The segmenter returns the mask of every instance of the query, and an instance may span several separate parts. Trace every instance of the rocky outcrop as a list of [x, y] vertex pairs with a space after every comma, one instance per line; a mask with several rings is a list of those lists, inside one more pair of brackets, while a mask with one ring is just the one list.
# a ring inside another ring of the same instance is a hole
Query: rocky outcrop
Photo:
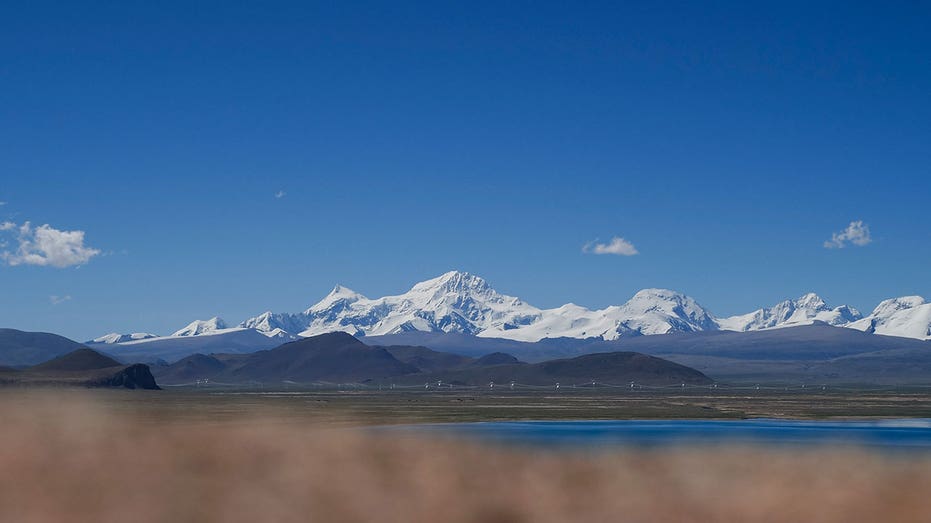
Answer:
[[88, 381], [87, 385], [93, 387], [105, 387], [154, 390], [161, 390], [152, 374], [148, 365], [142, 364], [135, 364], [123, 368], [111, 375], [104, 377], [95, 379]]

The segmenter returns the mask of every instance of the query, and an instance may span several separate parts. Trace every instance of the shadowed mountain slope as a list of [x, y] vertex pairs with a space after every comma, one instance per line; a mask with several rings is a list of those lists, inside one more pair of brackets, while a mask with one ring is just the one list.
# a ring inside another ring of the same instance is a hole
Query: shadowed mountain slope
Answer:
[[594, 380], [613, 383], [677, 384], [683, 382], [694, 384], [711, 383], [710, 379], [697, 371], [659, 358], [626, 352], [587, 355], [579, 358], [546, 362], [533, 365], [521, 362], [511, 355], [496, 353], [477, 359], [434, 351], [423, 347], [369, 347], [346, 333], [332, 333], [285, 344], [278, 348], [247, 355], [216, 354], [191, 356], [171, 365], [155, 368], [156, 375], [163, 383], [182, 384], [204, 379], [227, 384], [258, 382], [267, 385], [284, 382], [309, 383], [345, 383], [349, 382], [414, 383], [437, 380], [466, 384], [484, 384], [488, 382], [513, 380], [528, 384], [549, 385], [561, 380], [568, 382]]
[[249, 329], [226, 329], [210, 333], [193, 336], [170, 336], [138, 340], [120, 344], [91, 344], [90, 347], [106, 353], [116, 359], [125, 363], [141, 362], [146, 363], [162, 360], [173, 362], [192, 354], [227, 353], [252, 353], [259, 350], [272, 349], [284, 342], [278, 338], [265, 336], [257, 331]]
[[525, 361], [535, 362], [597, 352], [630, 351], [656, 356], [694, 368], [719, 381], [777, 383], [833, 383], [868, 384], [931, 385], [931, 342], [899, 337], [884, 336], [819, 324], [749, 332], [720, 331], [644, 336], [611, 341], [565, 338], [547, 339], [532, 343], [432, 333], [411, 333], [365, 338], [367, 342], [390, 343], [414, 343], [438, 350], [470, 355], [487, 353], [493, 350], [505, 350]]
[[461, 367], [473, 363], [474, 359], [470, 357], [451, 353], [436, 351], [425, 347], [411, 346], [388, 346], [383, 347], [396, 358], [405, 363], [417, 367], [420, 371], [427, 372]]
[[589, 383], [593, 381], [621, 386], [630, 382], [647, 385], [676, 385], [682, 383], [697, 385], [711, 384], [712, 380], [697, 370], [656, 357], [630, 352], [612, 352], [586, 355], [574, 358], [554, 360], [534, 364], [516, 363], [493, 365], [472, 365], [466, 368], [453, 369], [416, 376], [406, 376], [399, 379], [400, 383], [419, 383], [437, 381], [454, 384], [483, 386], [492, 382], [506, 387], [512, 381], [522, 385], [553, 386], [557, 383], [566, 386]]
[[752, 360], [802, 360], [819, 361], [885, 350], [909, 348], [931, 350], [931, 343], [913, 339], [869, 334], [851, 329], [842, 329], [822, 324], [811, 325], [752, 332], [728, 332], [724, 331], [689, 334], [676, 334], [659, 337], [646, 337], [624, 340], [616, 343], [617, 348], [653, 354], [694, 354]]
[[124, 366], [113, 359], [91, 349], [86, 348], [82, 348], [27, 369], [33, 372], [77, 371], [95, 370], [104, 368], [121, 367]]
[[472, 365], [477, 366], [485, 366], [509, 364], [516, 364], [523, 363], [515, 357], [509, 354], [501, 352], [494, 352], [481, 357], [472, 362]]
[[0, 366], [19, 367], [39, 364], [83, 347], [84, 346], [67, 338], [54, 334], [38, 332], [29, 332], [5, 328], [1, 328], [0, 333]]
[[512, 354], [524, 361], [534, 362], [593, 353], [623, 350], [657, 355], [674, 354], [686, 354], [756, 360], [820, 360], [890, 349], [919, 348], [931, 349], [931, 342], [905, 338], [869, 334], [851, 329], [843, 329], [821, 324], [747, 332], [716, 331], [643, 336], [607, 341], [595, 338], [582, 339], [572, 338], [545, 339], [535, 343], [491, 338], [481, 338], [456, 334], [410, 332], [386, 336], [372, 336], [364, 338], [367, 343], [381, 345], [418, 345], [441, 351], [471, 356], [478, 356], [498, 351]]
[[286, 381], [300, 383], [328, 382], [333, 383], [362, 381], [419, 372], [419, 368], [399, 360], [384, 348], [367, 346], [348, 334], [338, 332], [316, 336], [285, 344], [277, 348], [244, 355], [216, 354], [208, 356], [194, 355], [168, 366], [156, 369], [157, 377], [167, 383], [186, 383], [193, 379], [208, 378], [218, 382], [242, 383], [249, 382], [273, 383]]

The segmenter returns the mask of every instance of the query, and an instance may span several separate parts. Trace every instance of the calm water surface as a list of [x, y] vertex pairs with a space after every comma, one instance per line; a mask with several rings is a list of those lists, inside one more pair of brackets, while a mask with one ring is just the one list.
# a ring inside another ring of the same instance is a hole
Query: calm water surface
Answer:
[[853, 445], [897, 449], [931, 450], [931, 419], [913, 419], [862, 421], [811, 421], [756, 419], [752, 420], [631, 420], [609, 421], [543, 421], [460, 423], [419, 425], [406, 427], [418, 431], [478, 439], [508, 444], [581, 447], [626, 445], [631, 446], [650, 446], [692, 444], [716, 445], [721, 444], [810, 445]]

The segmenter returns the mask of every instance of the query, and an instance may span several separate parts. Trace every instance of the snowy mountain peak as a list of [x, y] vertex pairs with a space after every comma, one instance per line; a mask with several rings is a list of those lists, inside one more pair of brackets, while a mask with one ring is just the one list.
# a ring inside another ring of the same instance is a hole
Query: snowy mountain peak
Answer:
[[712, 315], [692, 298], [676, 291], [665, 289], [650, 288], [639, 291], [628, 301], [621, 308], [631, 312], [642, 314], [653, 312], [661, 312], [667, 314], [685, 317], [706, 329], [713, 325]]
[[925, 298], [915, 295], [913, 296], [907, 296], [889, 299], [881, 301], [873, 311], [870, 316], [888, 316], [900, 311], [906, 310], [918, 307], [926, 303]]
[[360, 300], [366, 300], [366, 297], [344, 286], [337, 284], [331, 291], [331, 292], [320, 301], [304, 311], [303, 315], [311, 315], [331, 309], [335, 306], [340, 305], [348, 305], [356, 302]]
[[217, 317], [214, 317], [208, 320], [196, 320], [171, 335], [174, 336], [194, 336], [212, 333], [228, 328], [227, 324], [221, 319]]
[[631, 300], [640, 299], [651, 299], [651, 298], [667, 300], [674, 300], [686, 297], [685, 295], [673, 290], [660, 288], [644, 288], [634, 294]]
[[283, 313], [274, 313], [269, 310], [257, 316], [246, 320], [239, 324], [239, 327], [244, 328], [256, 329], [269, 337], [282, 337], [282, 333], [299, 332], [304, 329], [302, 318], [298, 315]]
[[114, 344], [137, 340], [155, 338], [159, 337], [157, 335], [148, 333], [132, 333], [128, 334], [110, 333], [88, 341], [85, 343], [108, 344]]
[[557, 312], [568, 314], [574, 314], [586, 312], [592, 312], [586, 308], [571, 302], [551, 310]]
[[920, 339], [931, 339], [931, 303], [927, 303], [922, 296], [906, 296], [882, 301], [873, 311], [870, 315], [858, 321], [850, 323], [849, 327], [871, 333], [896, 336], [901, 336]]
[[688, 303], [692, 304], [696, 302], [688, 296], [672, 290], [659, 288], [647, 288], [641, 290], [634, 294], [627, 303], [629, 304], [638, 303], [646, 305], [652, 303], [654, 304], [667, 303], [681, 304]]
[[818, 295], [814, 293], [806, 293], [794, 301], [794, 304], [797, 309], [804, 309], [817, 311], [826, 310], [827, 306], [824, 300]]
[[[651, 288], [639, 291], [627, 302], [618, 309], [618, 313], [631, 319], [620, 322], [619, 327], [633, 329], [638, 334], [653, 334], [677, 331], [693, 331], [712, 330], [716, 328], [716, 324], [712, 315], [692, 298], [681, 293], [666, 289]], [[618, 332], [623, 335], [623, 330]]]
[[355, 297], [359, 298], [363, 297], [363, 296], [348, 288], [340, 284], [336, 284], [327, 297], [340, 298], [346, 298]]
[[412, 293], [419, 293], [439, 295], [454, 293], [468, 293], [485, 294], [489, 292], [494, 292], [484, 279], [466, 272], [454, 271], [450, 271], [438, 277], [415, 284], [410, 291]]

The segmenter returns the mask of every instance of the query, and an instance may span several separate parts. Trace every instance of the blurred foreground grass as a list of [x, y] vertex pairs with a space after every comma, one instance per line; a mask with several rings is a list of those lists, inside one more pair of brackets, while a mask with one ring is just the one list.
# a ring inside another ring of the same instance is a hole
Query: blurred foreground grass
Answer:
[[59, 391], [0, 398], [0, 520], [12, 522], [189, 522], [290, 521], [333, 522], [384, 522], [745, 521], [928, 521], [931, 516], [931, 459], [924, 455], [881, 454], [855, 449], [768, 450], [757, 448], [721, 448], [575, 453], [494, 447], [395, 433], [371, 432], [338, 424], [339, 429], [312, 417], [282, 418], [285, 412], [247, 410], [223, 420], [164, 415], [144, 422], [124, 409], [93, 400], [99, 396]]

